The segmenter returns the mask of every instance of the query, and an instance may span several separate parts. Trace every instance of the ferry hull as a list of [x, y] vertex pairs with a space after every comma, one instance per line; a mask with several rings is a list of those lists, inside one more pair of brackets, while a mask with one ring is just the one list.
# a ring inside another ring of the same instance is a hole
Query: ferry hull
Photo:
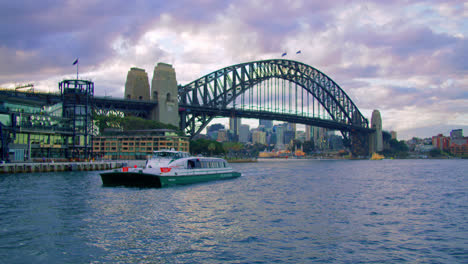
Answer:
[[242, 173], [236, 172], [223, 172], [221, 173], [203, 174], [199, 175], [195, 175], [173, 176], [159, 176], [161, 184], [161, 188], [162, 187], [177, 185], [182, 185], [216, 180], [228, 179], [233, 178], [240, 177]]
[[181, 185], [218, 180], [240, 177], [242, 173], [231, 171], [233, 172], [220, 172], [207, 174], [181, 175], [176, 176], [172, 175], [156, 175], [137, 172], [108, 172], [100, 174], [104, 186], [118, 186], [141, 187], [153, 187], [157, 188], [177, 185]]
[[141, 187], [154, 187], [158, 188], [162, 186], [158, 176], [150, 174], [139, 173], [135, 172], [107, 172], [105, 173], [101, 173], [101, 178], [104, 186], [118, 186]]

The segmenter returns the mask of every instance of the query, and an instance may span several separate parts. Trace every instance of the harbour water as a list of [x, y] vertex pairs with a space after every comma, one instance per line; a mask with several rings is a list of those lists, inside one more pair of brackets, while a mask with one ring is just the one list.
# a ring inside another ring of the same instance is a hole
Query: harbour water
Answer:
[[313, 160], [269, 160], [255, 163], [232, 164], [243, 176], [236, 179], [160, 189], [118, 188], [103, 187], [98, 171], [33, 173], [0, 175], [0, 263], [359, 263], [468, 263], [468, 160], [385, 160], [381, 161]]

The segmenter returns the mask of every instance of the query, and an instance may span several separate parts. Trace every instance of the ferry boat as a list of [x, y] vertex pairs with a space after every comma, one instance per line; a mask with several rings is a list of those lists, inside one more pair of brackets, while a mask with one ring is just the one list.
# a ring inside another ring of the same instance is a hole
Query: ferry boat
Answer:
[[202, 157], [194, 157], [185, 152], [170, 150], [162, 150], [160, 151], [155, 151], [152, 157], [146, 163], [145, 168], [134, 168], [124, 167], [120, 169], [102, 173], [100, 174], [104, 186], [123, 186], [146, 187], [163, 187], [175, 185], [189, 184], [199, 182], [214, 180], [233, 178], [241, 176], [241, 173], [234, 171], [227, 162], [226, 160], [220, 158]]

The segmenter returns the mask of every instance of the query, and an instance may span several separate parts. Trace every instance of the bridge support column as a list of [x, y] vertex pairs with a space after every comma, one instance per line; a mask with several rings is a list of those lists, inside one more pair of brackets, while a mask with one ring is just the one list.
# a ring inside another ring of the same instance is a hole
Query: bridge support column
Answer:
[[158, 63], [154, 70], [151, 89], [151, 99], [158, 102], [157, 109], [152, 114], [152, 119], [166, 124], [170, 124], [175, 126], [179, 126], [178, 92], [178, 88], [177, 83], [175, 70], [171, 65], [163, 63]]

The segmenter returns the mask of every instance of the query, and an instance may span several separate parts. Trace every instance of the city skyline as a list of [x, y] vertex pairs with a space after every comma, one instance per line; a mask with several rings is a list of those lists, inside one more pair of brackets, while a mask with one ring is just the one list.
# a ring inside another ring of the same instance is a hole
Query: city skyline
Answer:
[[[79, 58], [80, 77], [94, 80], [98, 96], [110, 95], [123, 98], [126, 74], [131, 67], [141, 68], [151, 73], [157, 62], [166, 62], [174, 66], [179, 84], [185, 84], [212, 71], [237, 63], [272, 58], [281, 58], [301, 61], [318, 69], [337, 82], [369, 120], [374, 109], [380, 109], [384, 131], [397, 131], [399, 139], [447, 134], [453, 129], [468, 129], [468, 41], [468, 4], [461, 1], [423, 1], [361, 2], [335, 1], [328, 3], [317, 1], [283, 3], [283, 1], [178, 1], [159, 3], [142, 0], [132, 7], [126, 2], [116, 3], [111, 6], [107, 2], [83, 1], [78, 5], [60, 1], [39, 2], [17, 1], [0, 4], [3, 13], [0, 17], [1, 36], [4, 41], [0, 47], [0, 87], [10, 88], [21, 83], [34, 83], [38, 89], [56, 91], [58, 82], [65, 78], [76, 78], [76, 68], [72, 64]], [[244, 121], [247, 125], [259, 121]]]

